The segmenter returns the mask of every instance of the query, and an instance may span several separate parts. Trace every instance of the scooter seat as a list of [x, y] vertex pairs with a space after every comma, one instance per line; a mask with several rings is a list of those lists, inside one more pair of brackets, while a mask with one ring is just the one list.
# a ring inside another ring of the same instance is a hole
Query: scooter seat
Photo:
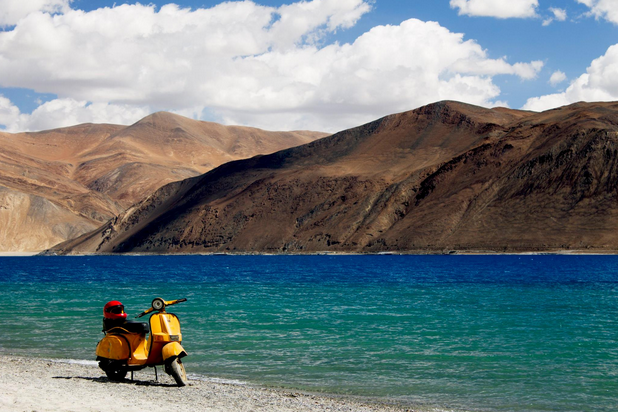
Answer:
[[149, 333], [150, 329], [148, 323], [143, 322], [131, 321], [129, 320], [123, 325], [121, 327], [128, 330], [129, 332], [134, 333]]
[[124, 333], [134, 333], [145, 334], [149, 333], [150, 329], [148, 323], [133, 321], [129, 320], [120, 322], [116, 321], [110, 321], [105, 318], [103, 322], [104, 326], [104, 333], [112, 329], [116, 330], [113, 332]]

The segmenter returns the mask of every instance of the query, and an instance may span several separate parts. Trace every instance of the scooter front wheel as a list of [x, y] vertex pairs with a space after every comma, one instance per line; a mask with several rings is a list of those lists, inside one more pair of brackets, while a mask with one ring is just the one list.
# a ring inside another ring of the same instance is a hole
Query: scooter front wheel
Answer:
[[183, 364], [179, 358], [175, 358], [170, 364], [169, 367], [168, 372], [174, 379], [179, 387], [186, 386], [187, 382], [187, 378], [185, 368]]

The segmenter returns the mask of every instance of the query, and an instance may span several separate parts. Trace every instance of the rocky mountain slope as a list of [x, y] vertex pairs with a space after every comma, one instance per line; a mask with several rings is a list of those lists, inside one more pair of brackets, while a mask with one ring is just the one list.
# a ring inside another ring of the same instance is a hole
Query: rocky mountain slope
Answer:
[[93, 230], [167, 183], [199, 175], [225, 162], [273, 152], [312, 141], [326, 134], [310, 132], [272, 132], [246, 127], [223, 126], [215, 123], [197, 121], [169, 113], [154, 113], [131, 126], [87, 124], [43, 132], [14, 134], [0, 133], [0, 229], [0, 252], [17, 251], [40, 251], [57, 243]]
[[541, 113], [501, 109], [485, 109], [454, 102], [441, 102], [389, 117], [298, 147], [255, 158], [228, 163], [201, 176], [170, 184], [93, 232], [54, 248], [52, 253], [119, 253], [284, 252], [481, 251], [511, 252], [565, 250], [618, 251], [618, 103], [581, 103]]

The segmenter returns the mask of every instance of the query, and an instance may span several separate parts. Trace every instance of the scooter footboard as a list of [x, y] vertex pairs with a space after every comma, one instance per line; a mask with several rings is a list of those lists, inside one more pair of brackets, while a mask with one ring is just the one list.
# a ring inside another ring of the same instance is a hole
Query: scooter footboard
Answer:
[[169, 359], [181, 358], [188, 355], [184, 349], [179, 342], [171, 342], [167, 344], [162, 348], [162, 357], [165, 362]]

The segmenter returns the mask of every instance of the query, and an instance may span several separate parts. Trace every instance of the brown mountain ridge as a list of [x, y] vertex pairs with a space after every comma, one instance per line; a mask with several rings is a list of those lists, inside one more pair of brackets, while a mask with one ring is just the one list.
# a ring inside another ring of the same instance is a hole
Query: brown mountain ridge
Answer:
[[326, 135], [315, 132], [271, 132], [248, 127], [224, 126], [215, 123], [198, 121], [160, 111], [151, 115], [130, 126], [87, 124], [36, 133], [0, 134], [0, 252], [15, 251], [40, 251], [60, 242], [93, 230], [167, 183], [199, 175], [223, 163], [306, 143]]
[[166, 186], [95, 231], [51, 249], [50, 253], [187, 253], [232, 252], [302, 253], [307, 252], [432, 252], [449, 250], [513, 252], [565, 250], [618, 251], [618, 103], [580, 103], [541, 113], [504, 109], [487, 109], [455, 102], [439, 102], [408, 112], [392, 115], [305, 145], [254, 158], [227, 163], [203, 175]]

